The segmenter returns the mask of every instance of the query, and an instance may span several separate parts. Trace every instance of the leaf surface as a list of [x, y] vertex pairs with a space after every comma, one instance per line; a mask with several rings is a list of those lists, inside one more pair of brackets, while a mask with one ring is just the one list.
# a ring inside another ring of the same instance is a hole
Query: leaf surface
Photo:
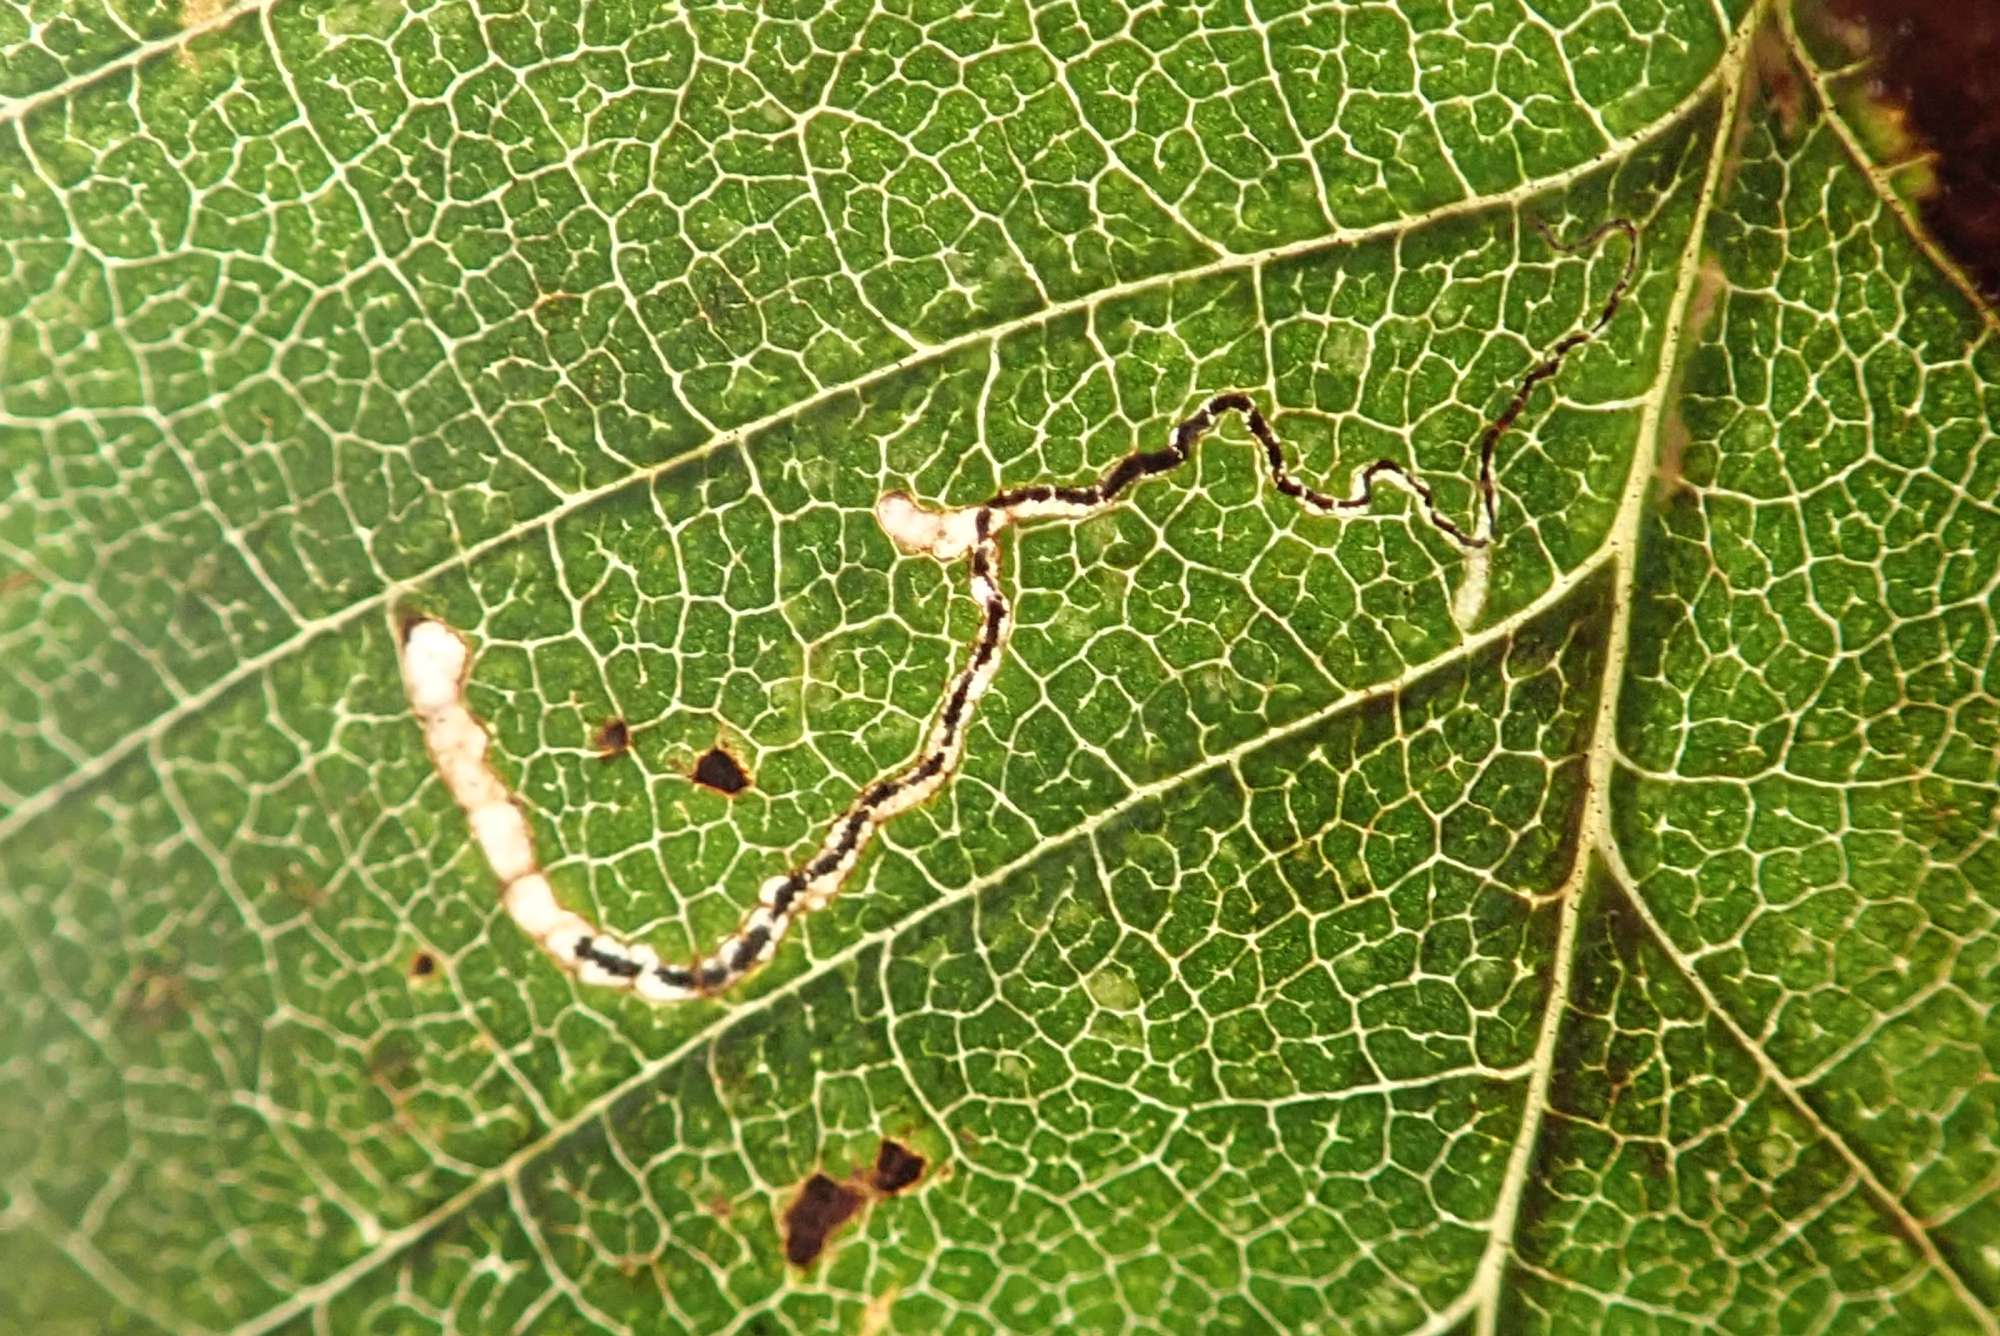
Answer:
[[[0, 27], [0, 732], [0, 1253], [6, 1326], [51, 1331], [1995, 1330], [2000, 1303], [2000, 835], [2000, 445], [1996, 326], [1921, 232], [1829, 92], [1832, 61], [1782, 10], [1703, 4], [821, 8], [37, 0]], [[960, 568], [897, 552], [872, 513], [885, 490], [956, 507], [1026, 483], [1087, 481], [1229, 389], [1264, 406], [1298, 476], [1337, 493], [1371, 460], [1395, 460], [1467, 526], [1480, 508], [1478, 439], [1525, 377], [1614, 294], [1626, 243], [1559, 249], [1615, 218], [1641, 235], [1630, 289], [1500, 440], [1489, 583], [1467, 602], [1468, 556], [1402, 491], [1329, 517], [1276, 493], [1240, 426], [1095, 518], [1010, 529], [999, 572], [1018, 619], [950, 785], [886, 827], [843, 891], [740, 988], [668, 1009], [574, 982], [515, 928], [409, 713], [396, 663], [401, 620], [437, 616], [476, 647], [468, 694], [564, 904], [675, 959], [709, 949], [867, 786], [915, 755], [979, 621]], [[810, 1179], [863, 1184], [888, 1141], [912, 1153], [803, 1266], [785, 1254]], [[731, 797], [691, 777], [720, 744], [749, 783]]]

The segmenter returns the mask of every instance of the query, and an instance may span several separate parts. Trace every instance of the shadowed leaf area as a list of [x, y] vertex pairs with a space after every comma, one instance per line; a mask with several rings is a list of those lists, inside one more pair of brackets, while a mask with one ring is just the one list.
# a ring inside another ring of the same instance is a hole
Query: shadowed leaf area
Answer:
[[1925, 222], [1978, 281], [1989, 300], [2000, 297], [2000, 8], [1989, 4], [1891, 3], [1886, 0], [1833, 0], [1826, 12], [1847, 29], [1839, 34], [1865, 59], [1866, 95], [1879, 100], [1876, 115], [1898, 121], [1918, 159], [1910, 187], [1920, 200]]
[[[2000, 320], [1977, 298], [1975, 193], [1978, 147], [1932, 128], [1926, 94], [1977, 97], [1975, 30], [1901, 19], [1925, 64], [1863, 64], [1839, 13], [1747, 0], [1455, 5], [946, 5], [67, 0], [0, 15], [0, 1258], [0, 1330], [45, 1333], [995, 1333], [2000, 1332]], [[775, 933], [760, 910], [860, 806], [859, 860]], [[488, 854], [519, 814], [554, 903], [503, 891]], [[420, 626], [449, 696], [463, 642], [462, 696], [415, 713], [402, 659]], [[587, 922], [596, 957], [537, 945], [521, 905]], [[623, 942], [656, 952], [688, 1000], [648, 1005]], [[451, 786], [426, 746], [444, 717], [472, 756]], [[932, 755], [951, 773], [936, 791], [881, 788]], [[671, 972], [743, 947], [740, 983]], [[1901, 127], [1867, 85], [1899, 77], [1914, 100]]]

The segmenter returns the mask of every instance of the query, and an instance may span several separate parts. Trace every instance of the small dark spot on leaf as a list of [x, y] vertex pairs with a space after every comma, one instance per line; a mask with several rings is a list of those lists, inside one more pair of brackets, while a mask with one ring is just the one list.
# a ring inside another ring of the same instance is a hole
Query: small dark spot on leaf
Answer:
[[917, 1182], [921, 1177], [926, 1166], [925, 1160], [896, 1141], [885, 1139], [881, 1144], [870, 1181], [874, 1190], [885, 1195], [893, 1194]]
[[822, 1173], [815, 1173], [804, 1185], [798, 1197], [786, 1211], [783, 1219], [787, 1260], [798, 1267], [809, 1266], [822, 1253], [830, 1233], [858, 1213], [865, 1200], [862, 1194]]
[[629, 748], [631, 739], [630, 728], [622, 716], [605, 721], [594, 734], [593, 743], [602, 758], [608, 761], [622, 754]]
[[435, 973], [438, 967], [437, 959], [429, 952], [420, 950], [412, 958], [409, 968], [410, 978], [418, 980], [427, 979]]
[[737, 761], [720, 747], [713, 747], [699, 758], [691, 776], [696, 782], [728, 795], [734, 795], [749, 786], [750, 779]]

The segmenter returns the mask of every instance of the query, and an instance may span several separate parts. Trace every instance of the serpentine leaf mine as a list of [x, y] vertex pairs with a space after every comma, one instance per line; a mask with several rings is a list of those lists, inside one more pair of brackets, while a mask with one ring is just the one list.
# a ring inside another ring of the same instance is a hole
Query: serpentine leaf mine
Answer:
[[[1240, 415], [1261, 454], [1272, 487], [1311, 510], [1331, 516], [1370, 507], [1378, 481], [1396, 485], [1417, 498], [1428, 521], [1466, 553], [1467, 571], [1454, 602], [1454, 615], [1466, 625], [1483, 605], [1490, 550], [1500, 510], [1493, 468], [1498, 441], [1519, 417], [1535, 387], [1556, 374], [1567, 355], [1603, 328], [1615, 314], [1636, 268], [1636, 226], [1623, 218], [1607, 221], [1575, 245], [1549, 244], [1566, 253], [1592, 247], [1614, 232], [1627, 239], [1626, 263], [1592, 322], [1567, 334], [1524, 376], [1505, 409], [1487, 425], [1478, 442], [1480, 509], [1469, 527], [1440, 511], [1432, 487], [1400, 462], [1381, 458], [1360, 469], [1345, 497], [1319, 491], [1290, 475], [1280, 440], [1260, 408], [1245, 393], [1219, 393], [1175, 427], [1164, 447], [1130, 452], [1089, 484], [1037, 483], [1004, 490], [980, 505], [950, 510], [928, 509], [901, 492], [888, 492], [875, 505], [876, 520], [900, 549], [947, 563], [969, 557], [969, 594], [982, 613], [968, 662], [948, 684], [924, 745], [907, 767], [862, 789], [806, 863], [765, 880], [740, 927], [690, 964], [662, 961], [654, 949], [613, 935], [560, 905], [535, 854], [523, 811], [485, 760], [491, 737], [465, 704], [463, 690], [471, 653], [462, 636], [436, 619], [420, 619], [406, 629], [401, 653], [405, 688], [434, 763], [499, 882], [502, 905], [518, 927], [582, 983], [631, 990], [647, 1002], [664, 1003], [716, 994], [771, 958], [788, 929], [836, 895], [878, 827], [941, 790], [959, 764], [971, 715], [999, 671], [1012, 622], [1012, 609], [999, 583], [998, 535], [1011, 524], [1049, 519], [1084, 520], [1113, 507], [1136, 483], [1179, 467], [1223, 416]], [[694, 778], [732, 793], [749, 781], [732, 759], [717, 751], [704, 759]]]

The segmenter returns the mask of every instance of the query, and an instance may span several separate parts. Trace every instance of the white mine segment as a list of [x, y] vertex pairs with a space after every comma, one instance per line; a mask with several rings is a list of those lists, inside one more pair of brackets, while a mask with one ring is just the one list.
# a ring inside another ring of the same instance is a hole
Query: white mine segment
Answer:
[[1474, 532], [1477, 545], [1464, 548], [1462, 575], [1451, 604], [1451, 616], [1462, 633], [1471, 631], [1484, 611], [1492, 563], [1491, 526], [1483, 506], [1479, 512]]
[[924, 509], [899, 490], [884, 494], [877, 502], [874, 515], [882, 529], [898, 547], [908, 553], [930, 555], [941, 561], [953, 560], [967, 552], [976, 540], [977, 507], [941, 512]]

